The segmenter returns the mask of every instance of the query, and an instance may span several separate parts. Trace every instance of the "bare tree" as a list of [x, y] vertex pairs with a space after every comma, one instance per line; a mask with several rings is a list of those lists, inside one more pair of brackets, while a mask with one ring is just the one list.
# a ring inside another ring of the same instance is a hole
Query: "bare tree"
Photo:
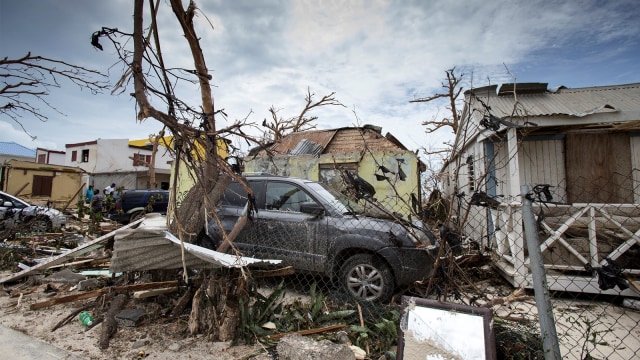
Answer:
[[0, 97], [4, 103], [0, 103], [0, 114], [8, 117], [21, 127], [32, 139], [36, 139], [24, 126], [21, 120], [24, 116], [32, 116], [45, 123], [49, 119], [40, 107], [42, 105], [62, 114], [55, 106], [46, 100], [52, 88], [62, 88], [62, 80], [70, 81], [82, 89], [86, 89], [95, 95], [108, 87], [105, 75], [97, 71], [63, 61], [40, 56], [36, 56], [28, 52], [25, 56], [13, 59], [6, 57], [0, 59], [0, 75], [3, 85], [0, 89]]
[[307, 116], [311, 110], [324, 106], [340, 106], [344, 107], [344, 105], [334, 98], [335, 92], [329, 94], [324, 96], [319, 100], [314, 103], [313, 98], [314, 94], [308, 89], [305, 99], [306, 103], [304, 108], [298, 116], [287, 118], [278, 117], [278, 113], [281, 109], [276, 109], [273, 105], [269, 110], [272, 117], [271, 121], [263, 120], [262, 126], [269, 130], [267, 135], [271, 141], [276, 141], [291, 133], [311, 130], [316, 128], [315, 121], [319, 118], [316, 116]]
[[455, 75], [455, 67], [454, 67], [445, 71], [446, 75], [446, 82], [442, 82], [442, 86], [445, 90], [445, 92], [436, 94], [425, 98], [411, 100], [410, 103], [429, 102], [439, 99], [447, 99], [449, 102], [448, 109], [451, 113], [450, 117], [445, 116], [443, 119], [437, 120], [426, 121], [422, 123], [426, 128], [426, 133], [432, 133], [442, 128], [450, 127], [454, 133], [458, 132], [461, 113], [457, 108], [457, 104], [458, 98], [464, 89], [460, 86], [460, 82], [465, 74]]
[[[134, 90], [133, 94], [138, 107], [138, 120], [155, 119], [172, 133], [176, 162], [173, 183], [175, 192], [181, 162], [185, 164], [196, 181], [177, 209], [175, 204], [176, 196], [172, 196], [174, 213], [168, 229], [185, 242], [194, 242], [203, 230], [208, 216], [219, 222], [214, 205], [233, 177], [243, 184], [243, 179], [231, 169], [218, 150], [221, 138], [233, 135], [258, 143], [242, 129], [248, 126], [255, 126], [244, 119], [222, 129], [217, 129], [216, 118], [226, 115], [223, 109], [216, 109], [211, 89], [212, 80], [193, 21], [198, 9], [192, 0], [185, 8], [181, 0], [168, 0], [172, 11], [184, 34], [193, 62], [193, 68], [170, 67], [162, 52], [160, 37], [156, 18], [160, 1], [149, 0], [149, 11], [144, 10], [144, 0], [134, 0], [134, 27], [132, 35], [116, 29], [104, 27], [93, 34], [91, 43], [98, 49], [102, 49], [101, 39], [108, 39], [114, 46], [123, 64], [128, 67], [114, 90], [123, 89], [132, 82]], [[238, 305], [236, 298], [243, 290], [243, 280], [232, 282], [232, 278], [244, 278], [235, 274], [223, 279], [217, 279], [204, 271], [205, 276], [200, 287], [193, 296], [193, 302], [189, 326], [191, 333], [207, 333], [221, 340], [230, 340], [236, 328]], [[191, 105], [176, 96], [176, 87], [181, 86], [195, 86], [200, 92], [199, 104]], [[212, 304], [207, 299], [215, 297], [212, 288], [223, 293], [220, 297], [222, 304]], [[231, 244], [233, 231], [228, 234], [221, 232], [225, 244]], [[145, 36], [144, 14], [149, 14], [151, 23]], [[133, 37], [133, 52], [126, 47]], [[165, 103], [166, 111], [157, 107], [156, 103]], [[247, 197], [252, 198], [251, 189], [246, 185]], [[182, 274], [186, 277], [188, 273], [187, 268]], [[217, 287], [216, 282], [226, 285]]]

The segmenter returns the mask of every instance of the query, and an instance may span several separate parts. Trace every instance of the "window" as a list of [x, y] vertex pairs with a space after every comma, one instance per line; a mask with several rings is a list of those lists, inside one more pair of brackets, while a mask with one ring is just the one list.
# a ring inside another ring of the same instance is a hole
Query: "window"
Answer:
[[227, 188], [224, 193], [221, 199], [221, 203], [224, 205], [235, 206], [241, 207], [245, 205], [247, 197], [246, 192], [238, 183], [232, 182]]
[[71, 161], [73, 162], [77, 161], [77, 151], [73, 150], [75, 151], [72, 151], [71, 156]]
[[137, 153], [134, 153], [133, 156], [133, 166], [142, 166], [143, 164], [141, 160], [141, 154]]
[[44, 176], [34, 175], [33, 178], [32, 192], [32, 196], [51, 196], [53, 176]]
[[151, 155], [147, 155], [136, 153], [137, 154], [133, 154], [133, 166], [146, 166], [151, 163]]
[[272, 182], [268, 182], [266, 192], [266, 201], [265, 205], [267, 210], [274, 210], [287, 211], [300, 212], [300, 204], [302, 203], [315, 202], [308, 194], [298, 187], [288, 183]]
[[46, 163], [46, 154], [39, 154], [38, 156], [37, 163], [43, 164]]
[[355, 171], [357, 174], [358, 167], [358, 163], [342, 163], [338, 164], [330, 163], [325, 164], [319, 164], [319, 172], [320, 182], [324, 183], [334, 188], [341, 188], [342, 179], [339, 168], [342, 168], [346, 170]]
[[89, 161], [89, 150], [87, 149], [83, 150], [82, 151], [82, 161], [80, 162], [85, 162], [85, 163]]
[[[234, 181], [226, 188], [220, 200], [222, 205], [230, 206], [245, 207], [247, 200], [247, 193], [244, 188], [238, 183]], [[261, 198], [263, 182], [261, 181], [250, 181], [249, 184], [252, 190], [254, 196], [257, 202]]]

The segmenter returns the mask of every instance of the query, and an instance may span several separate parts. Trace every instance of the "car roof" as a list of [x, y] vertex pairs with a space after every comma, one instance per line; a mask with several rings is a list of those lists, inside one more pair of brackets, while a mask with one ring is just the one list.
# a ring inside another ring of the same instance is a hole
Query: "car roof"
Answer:
[[126, 190], [126, 193], [135, 192], [167, 192], [170, 190], [156, 189], [129, 189], [131, 190]]
[[245, 176], [248, 180], [281, 180], [285, 179], [291, 181], [304, 183], [315, 182], [311, 180], [302, 178], [276, 175], [264, 173], [246, 173]]

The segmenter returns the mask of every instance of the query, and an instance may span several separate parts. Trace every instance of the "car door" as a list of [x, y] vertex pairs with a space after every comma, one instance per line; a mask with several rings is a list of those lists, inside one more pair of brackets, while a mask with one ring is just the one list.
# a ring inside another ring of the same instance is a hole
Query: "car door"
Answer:
[[7, 224], [5, 225], [7, 213], [8, 212], [10, 207], [5, 205], [6, 204], [4, 203], [8, 201], [3, 194], [0, 194], [0, 228], [4, 228], [4, 227], [9, 225]]
[[322, 249], [327, 249], [320, 244], [323, 242], [325, 217], [301, 212], [303, 205], [317, 202], [305, 189], [297, 184], [281, 180], [270, 180], [265, 183], [263, 208], [259, 209], [256, 215], [256, 233], [257, 237], [256, 256], [279, 259], [298, 270], [315, 272], [322, 271], [326, 255]]
[[[220, 204], [217, 209], [217, 214], [224, 230], [227, 234], [233, 229], [239, 218], [243, 216], [247, 200], [247, 193], [243, 186], [236, 182], [232, 182], [224, 192], [220, 199]], [[257, 233], [257, 228], [255, 219], [256, 213], [255, 211], [251, 214], [251, 218], [234, 240], [234, 246], [240, 250], [244, 256], [254, 256], [258, 253], [255, 246], [259, 246], [259, 239]], [[256, 204], [259, 208], [264, 185], [262, 181], [250, 181], [249, 184], [252, 189], [255, 198]], [[218, 226], [214, 219], [209, 219], [209, 236], [215, 239], [218, 246], [222, 240]]]

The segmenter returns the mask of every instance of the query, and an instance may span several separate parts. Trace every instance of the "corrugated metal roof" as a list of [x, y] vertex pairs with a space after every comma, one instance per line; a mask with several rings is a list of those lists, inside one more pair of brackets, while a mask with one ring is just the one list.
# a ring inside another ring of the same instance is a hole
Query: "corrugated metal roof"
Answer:
[[30, 157], [35, 157], [36, 153], [36, 149], [30, 149], [14, 142], [0, 142], [0, 154], [13, 155], [17, 156]]
[[[548, 91], [539, 93], [518, 94], [517, 99], [519, 103], [521, 114], [528, 116], [541, 116], [564, 115], [580, 117], [596, 113], [626, 111], [638, 111], [640, 107], [640, 83], [632, 84], [571, 89], [567, 88], [559, 88], [556, 93]], [[514, 115], [514, 109], [515, 99], [513, 94], [498, 96], [493, 87], [480, 89], [480, 91], [473, 91], [477, 98], [489, 106], [493, 115], [501, 117]], [[478, 103], [475, 108], [482, 107]]]
[[289, 155], [302, 155], [306, 154], [313, 155], [320, 155], [324, 149], [322, 146], [306, 139], [302, 139], [294, 149], [290, 151]]
[[270, 152], [274, 155], [296, 155], [307, 154], [318, 155], [326, 153], [346, 153], [363, 150], [365, 144], [373, 150], [379, 151], [392, 150], [405, 150], [406, 148], [399, 141], [389, 134], [385, 137], [380, 134], [381, 128], [370, 125], [366, 125], [362, 127], [348, 127], [326, 130], [316, 130], [291, 133], [280, 139], [269, 148]]
[[303, 140], [307, 140], [320, 146], [324, 149], [329, 143], [337, 131], [335, 128], [331, 130], [316, 130], [292, 133], [284, 137], [272, 146], [271, 151], [277, 154], [288, 154]]

